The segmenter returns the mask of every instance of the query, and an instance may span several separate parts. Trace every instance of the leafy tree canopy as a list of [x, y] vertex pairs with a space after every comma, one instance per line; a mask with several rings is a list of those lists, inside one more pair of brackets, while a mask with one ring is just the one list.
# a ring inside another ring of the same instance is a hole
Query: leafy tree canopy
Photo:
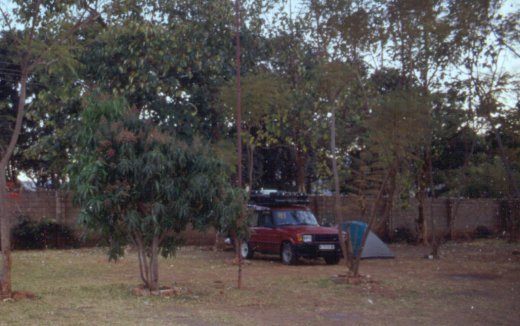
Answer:
[[82, 207], [79, 222], [103, 233], [110, 241], [109, 258], [116, 259], [123, 254], [122, 247], [129, 238], [138, 248], [141, 277], [146, 287], [156, 291], [158, 284], [158, 255], [171, 256], [180, 240], [179, 233], [190, 224], [196, 229], [203, 230], [210, 226], [229, 226], [233, 224], [230, 220], [237, 216], [243, 206], [235, 203], [243, 203], [244, 194], [230, 187], [225, 166], [212, 157], [207, 147], [196, 139], [189, 144], [179, 140], [172, 134], [161, 130], [149, 120], [141, 119], [137, 110], [130, 108], [123, 99], [104, 97], [91, 98], [82, 116], [82, 124], [78, 131], [78, 147], [71, 167], [71, 184], [74, 188], [76, 201]]

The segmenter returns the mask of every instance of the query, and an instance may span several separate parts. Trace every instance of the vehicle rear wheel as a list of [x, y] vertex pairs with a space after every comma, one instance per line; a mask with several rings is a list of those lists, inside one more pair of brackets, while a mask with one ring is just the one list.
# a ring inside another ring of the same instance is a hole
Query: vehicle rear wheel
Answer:
[[336, 256], [325, 256], [324, 259], [327, 265], [335, 265], [339, 263], [340, 259], [340, 257]]
[[245, 241], [243, 241], [241, 245], [240, 251], [242, 259], [252, 259], [254, 254], [254, 252], [251, 247], [249, 243]]
[[290, 265], [296, 264], [298, 260], [298, 257], [293, 248], [292, 244], [288, 242], [284, 242], [282, 245], [281, 258], [283, 264]]

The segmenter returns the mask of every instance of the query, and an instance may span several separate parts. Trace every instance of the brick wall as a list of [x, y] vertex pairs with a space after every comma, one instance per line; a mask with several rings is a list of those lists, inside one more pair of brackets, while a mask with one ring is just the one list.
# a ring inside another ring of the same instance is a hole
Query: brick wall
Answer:
[[[70, 226], [78, 230], [77, 219], [79, 212], [79, 208], [73, 205], [72, 195], [70, 193], [51, 191], [38, 191], [36, 192], [22, 192], [18, 198], [9, 201], [8, 209], [11, 211], [12, 225], [16, 225], [22, 220], [26, 218], [36, 221], [40, 221], [46, 219], [50, 219]], [[215, 229], [210, 229], [203, 233], [189, 229], [183, 234], [187, 244], [192, 245], [211, 245], [215, 243], [216, 233]]]
[[79, 209], [74, 207], [69, 194], [61, 192], [49, 191], [40, 191], [36, 192], [22, 192], [17, 199], [10, 201], [10, 205], [11, 215], [15, 224], [24, 218], [29, 218], [33, 220], [38, 221], [45, 219], [51, 219], [69, 225], [74, 225]]
[[[503, 201], [488, 199], [464, 199], [438, 198], [433, 201], [432, 205], [437, 231], [453, 237], [469, 236], [479, 226], [485, 226], [493, 232], [500, 232], [504, 227]], [[39, 191], [37, 192], [22, 192], [18, 199], [13, 199], [8, 203], [13, 217], [13, 223], [18, 223], [21, 217], [28, 217], [34, 220], [51, 219], [75, 227], [79, 209], [73, 205], [70, 193], [47, 191]], [[394, 207], [391, 216], [391, 229], [400, 228], [407, 228], [415, 235], [415, 222], [418, 210], [416, 200], [412, 200], [404, 207]], [[334, 224], [334, 196], [310, 196], [310, 207], [322, 224], [329, 223]], [[361, 220], [361, 211], [359, 205], [354, 198], [347, 196], [341, 196], [341, 202], [342, 220]], [[210, 230], [204, 234], [189, 229], [185, 234], [187, 244], [205, 245], [214, 243], [216, 234], [215, 230]], [[425, 218], [429, 219], [430, 211], [430, 199], [425, 202]]]
[[[503, 214], [501, 208], [503, 201], [492, 199], [468, 199], [438, 198], [433, 200], [427, 199], [424, 204], [425, 219], [428, 221], [430, 217], [430, 205], [433, 212], [436, 231], [441, 234], [455, 238], [471, 236], [477, 227], [484, 226], [494, 233], [502, 231], [505, 227]], [[412, 234], [416, 233], [416, 221], [418, 214], [418, 200], [412, 199], [403, 207], [394, 207], [391, 213], [390, 229], [403, 228], [409, 229]], [[311, 208], [321, 223], [335, 223], [334, 216], [334, 196], [310, 196]], [[359, 203], [355, 198], [347, 196], [341, 196], [342, 221], [349, 220], [363, 220]], [[365, 221], [369, 214], [371, 202], [369, 203]], [[381, 220], [381, 216], [377, 215], [376, 219]]]

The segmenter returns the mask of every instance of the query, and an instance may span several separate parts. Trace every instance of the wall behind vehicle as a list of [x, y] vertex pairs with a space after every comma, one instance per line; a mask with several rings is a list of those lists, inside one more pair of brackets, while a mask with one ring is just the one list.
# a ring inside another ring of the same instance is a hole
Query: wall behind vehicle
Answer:
[[[46, 220], [51, 220], [71, 227], [79, 233], [83, 232], [77, 224], [77, 219], [80, 209], [73, 204], [72, 196], [69, 192], [53, 191], [44, 191], [24, 192], [16, 192], [16, 196], [9, 196], [9, 202], [8, 206], [11, 213], [12, 227], [13, 227], [25, 220], [39, 221]], [[213, 228], [204, 233], [199, 232], [189, 228], [184, 233], [184, 237], [187, 245], [212, 245], [215, 243], [216, 233]], [[89, 245], [95, 244], [96, 239], [92, 239], [87, 241]]]
[[[490, 199], [466, 199], [438, 198], [433, 200], [432, 205], [437, 232], [444, 236], [454, 239], [472, 238], [477, 228], [482, 227], [489, 229], [491, 233], [496, 234], [506, 229], [511, 220], [517, 219], [520, 211], [520, 202], [512, 202]], [[24, 219], [39, 221], [49, 219], [79, 229], [75, 222], [80, 209], [73, 205], [71, 193], [56, 191], [36, 191], [34, 192], [22, 192], [8, 201], [14, 226]], [[391, 212], [389, 229], [407, 229], [415, 236], [418, 207], [418, 201], [410, 200], [406, 207], [394, 207]], [[310, 196], [310, 208], [322, 225], [328, 224], [332, 225], [336, 224], [334, 217], [334, 196]], [[188, 245], [211, 245], [215, 243], [216, 234], [215, 229], [202, 233], [189, 229], [183, 234]], [[356, 200], [348, 196], [341, 196], [342, 221], [353, 220], [361, 220], [361, 212], [359, 204]], [[425, 218], [429, 220], [430, 208], [430, 199], [425, 202]], [[374, 231], [380, 235], [380, 230], [376, 227]], [[385, 222], [379, 217], [379, 222]]]
[[[510, 229], [510, 224], [519, 221], [520, 207], [520, 202], [514, 202], [492, 199], [465, 199], [441, 197], [434, 199], [426, 199], [424, 206], [425, 219], [428, 221], [430, 217], [430, 203], [432, 208], [435, 223], [436, 233], [447, 238], [456, 239], [465, 239], [472, 238], [478, 228], [486, 227], [494, 235]], [[362, 218], [361, 208], [358, 201], [352, 197], [346, 196], [341, 196], [341, 208], [342, 212], [341, 221], [334, 221], [334, 196], [310, 196], [310, 207], [321, 224], [333, 224], [350, 220], [367, 220]], [[385, 223], [389, 223], [388, 230], [407, 229], [414, 237], [416, 233], [416, 220], [418, 216], [418, 201], [412, 198], [405, 207], [394, 207], [391, 211], [388, 219], [384, 220], [382, 216], [378, 215], [374, 232], [383, 237]], [[372, 204], [369, 200], [367, 206], [369, 211]]]

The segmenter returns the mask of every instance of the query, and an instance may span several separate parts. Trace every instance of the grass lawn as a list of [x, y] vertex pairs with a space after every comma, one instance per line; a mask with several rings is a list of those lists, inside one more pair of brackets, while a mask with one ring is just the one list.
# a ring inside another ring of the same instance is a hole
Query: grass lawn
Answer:
[[518, 325], [520, 316], [520, 246], [496, 240], [485, 240], [465, 243], [448, 243], [441, 247], [441, 259], [437, 261], [422, 259], [428, 248], [403, 245], [390, 246], [398, 258], [387, 260], [368, 260], [362, 262], [361, 273], [365, 275], [365, 282], [355, 285], [338, 282], [336, 275], [345, 273], [344, 265], [328, 266], [320, 261], [306, 261], [297, 266], [283, 266], [276, 257], [259, 257], [244, 266], [244, 290], [236, 289], [237, 267], [231, 263], [233, 252], [216, 252], [194, 247], [182, 248], [175, 259], [160, 260], [160, 280], [162, 285], [173, 285], [186, 289], [187, 293], [170, 298], [136, 297], [131, 294], [131, 289], [139, 284], [137, 260], [135, 253], [130, 253], [117, 263], [109, 263], [103, 249], [28, 251], [14, 251], [13, 289], [33, 292], [37, 298], [11, 302], [0, 302], [0, 325]]

